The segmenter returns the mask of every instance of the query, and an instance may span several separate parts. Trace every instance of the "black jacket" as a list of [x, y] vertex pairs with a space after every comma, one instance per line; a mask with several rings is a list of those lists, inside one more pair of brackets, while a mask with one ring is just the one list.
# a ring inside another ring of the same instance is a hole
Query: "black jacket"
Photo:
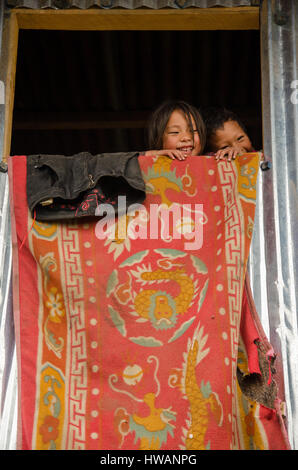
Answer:
[[139, 153], [133, 152], [92, 155], [87, 152], [83, 152], [72, 156], [54, 155], [33, 155], [27, 156], [27, 198], [29, 208], [37, 220], [44, 221], [67, 219], [73, 219], [85, 216], [94, 216], [98, 204], [109, 203], [113, 205], [117, 215], [118, 211], [117, 201], [119, 195], [124, 195], [127, 199], [126, 205], [143, 202], [146, 196], [144, 183], [138, 160]]

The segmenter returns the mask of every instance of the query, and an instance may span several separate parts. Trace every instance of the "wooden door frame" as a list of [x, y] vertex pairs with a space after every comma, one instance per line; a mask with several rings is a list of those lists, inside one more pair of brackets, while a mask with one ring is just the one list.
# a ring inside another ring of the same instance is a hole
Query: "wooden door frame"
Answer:
[[3, 137], [3, 161], [5, 162], [10, 154], [13, 114], [19, 29], [83, 31], [140, 30], [155, 31], [177, 30], [181, 31], [198, 30], [259, 30], [259, 7], [240, 7], [230, 8], [214, 7], [216, 8], [188, 9], [181, 10], [175, 9], [167, 9], [157, 10], [139, 9], [135, 10], [115, 9], [108, 10], [100, 9], [76, 10], [46, 10], [12, 9], [4, 20], [3, 31], [0, 76], [5, 85], [5, 113]]

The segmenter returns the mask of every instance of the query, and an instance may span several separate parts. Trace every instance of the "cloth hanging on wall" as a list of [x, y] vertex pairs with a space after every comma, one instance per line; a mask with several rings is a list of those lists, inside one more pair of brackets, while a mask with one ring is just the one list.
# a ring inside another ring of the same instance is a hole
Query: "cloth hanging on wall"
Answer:
[[111, 204], [116, 215], [118, 213], [118, 196], [124, 194], [128, 204], [144, 202], [145, 196], [145, 186], [137, 158], [139, 154], [135, 152], [92, 155], [86, 151], [72, 156], [54, 155], [31, 155], [27, 157], [27, 184], [26, 188], [28, 205], [32, 213], [36, 214], [36, 220], [44, 221], [74, 219], [81, 217], [94, 216], [98, 205], [105, 204]]
[[[251, 308], [251, 297], [246, 276], [246, 267], [253, 227], [257, 177], [260, 155], [252, 152], [232, 161], [215, 162], [213, 157], [192, 158], [182, 163], [165, 157], [138, 157], [146, 190], [144, 205], [131, 206], [120, 218], [113, 217], [112, 206], [108, 217], [45, 222], [33, 220], [26, 200], [27, 156], [16, 156], [9, 159], [14, 257], [14, 307], [20, 375], [19, 394], [19, 447], [23, 449], [155, 449], [168, 450], [288, 449], [289, 445], [280, 411], [272, 365], [275, 356]], [[252, 388], [246, 379], [253, 374], [261, 379]], [[124, 205], [125, 197], [122, 193], [120, 203]]]

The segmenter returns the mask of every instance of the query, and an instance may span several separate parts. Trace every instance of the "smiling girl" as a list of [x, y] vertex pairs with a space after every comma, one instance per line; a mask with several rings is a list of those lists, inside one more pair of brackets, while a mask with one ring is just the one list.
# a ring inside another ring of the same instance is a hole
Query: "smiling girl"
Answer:
[[206, 137], [205, 125], [199, 112], [195, 107], [183, 101], [166, 101], [157, 108], [153, 114], [149, 122], [148, 131], [149, 148], [153, 150], [149, 150], [144, 154], [147, 156], [162, 155], [166, 155], [173, 159], [183, 160], [190, 156], [198, 156], [202, 154], [205, 145]]

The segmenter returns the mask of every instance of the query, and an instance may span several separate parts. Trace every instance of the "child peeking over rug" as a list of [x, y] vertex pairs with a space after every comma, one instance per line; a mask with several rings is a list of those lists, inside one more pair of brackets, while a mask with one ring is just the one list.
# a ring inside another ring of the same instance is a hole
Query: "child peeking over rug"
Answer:
[[159, 106], [153, 113], [149, 122], [148, 129], [148, 139], [149, 147], [153, 150], [148, 150], [145, 154], [146, 156], [165, 155], [173, 159], [184, 160], [189, 156], [197, 156], [202, 155], [205, 146], [206, 138], [206, 132], [204, 123], [200, 113], [195, 107], [183, 101], [166, 101]]
[[238, 155], [255, 151], [244, 124], [234, 112], [225, 108], [217, 107], [210, 107], [203, 109], [201, 113], [197, 108], [183, 101], [177, 101], [173, 100], [162, 103], [153, 113], [149, 122], [148, 129], [148, 142], [150, 150], [145, 152], [145, 156], [162, 155], [166, 155], [173, 159], [184, 160], [190, 156], [198, 156], [204, 153], [214, 153], [217, 161], [226, 158], [230, 161]]
[[206, 147], [205, 151], [215, 153], [216, 160], [220, 160], [226, 158], [230, 161], [236, 158], [236, 156], [245, 153], [254, 152], [255, 150], [247, 133], [245, 126], [239, 118], [234, 112], [223, 107], [209, 107], [202, 110], [202, 114], [206, 127]]

